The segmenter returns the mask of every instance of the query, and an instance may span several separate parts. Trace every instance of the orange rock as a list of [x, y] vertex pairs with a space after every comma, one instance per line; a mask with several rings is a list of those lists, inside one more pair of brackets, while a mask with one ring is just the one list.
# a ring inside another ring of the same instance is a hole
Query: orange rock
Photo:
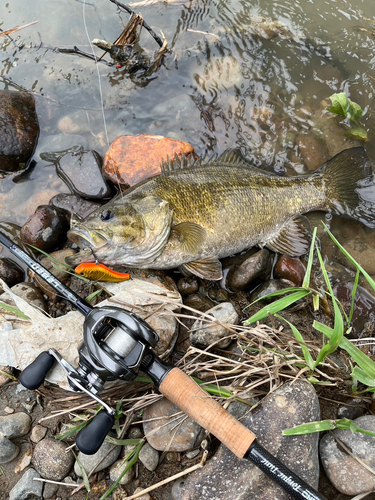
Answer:
[[161, 136], [149, 135], [138, 135], [136, 136], [121, 136], [113, 141], [105, 156], [103, 164], [103, 174], [115, 184], [121, 183], [121, 185], [132, 186], [156, 174], [160, 173], [162, 160], [167, 160], [167, 157], [174, 158], [175, 154], [180, 156], [183, 154], [187, 155], [194, 154], [194, 147], [188, 143]]

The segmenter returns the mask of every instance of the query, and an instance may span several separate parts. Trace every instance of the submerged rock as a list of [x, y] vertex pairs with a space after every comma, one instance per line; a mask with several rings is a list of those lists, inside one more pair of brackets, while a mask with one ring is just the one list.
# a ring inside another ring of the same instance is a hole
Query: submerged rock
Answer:
[[[256, 434], [259, 443], [289, 468], [315, 488], [317, 488], [319, 475], [318, 446], [318, 434], [288, 437], [282, 435], [282, 430], [307, 422], [318, 420], [320, 412], [318, 398], [312, 385], [302, 380], [297, 380], [292, 383], [288, 383], [266, 396], [254, 411], [245, 415], [240, 421]], [[254, 464], [246, 460], [239, 460], [225, 446], [221, 445], [215, 455], [204, 467], [192, 473], [186, 480], [181, 500], [241, 500], [245, 498], [268, 500], [288, 500], [290, 496], [257, 468]]]
[[0, 169], [4, 171], [11, 172], [17, 171], [23, 168], [33, 153], [39, 133], [39, 127], [35, 107], [34, 99], [31, 93], [5, 90], [0, 90]]
[[173, 139], [161, 136], [149, 135], [139, 135], [135, 136], [121, 136], [113, 141], [105, 156], [103, 164], [103, 174], [116, 185], [132, 186], [153, 175], [160, 173], [162, 160], [173, 159], [176, 154], [180, 156], [183, 154], [189, 155], [194, 153], [194, 148], [188, 143]]

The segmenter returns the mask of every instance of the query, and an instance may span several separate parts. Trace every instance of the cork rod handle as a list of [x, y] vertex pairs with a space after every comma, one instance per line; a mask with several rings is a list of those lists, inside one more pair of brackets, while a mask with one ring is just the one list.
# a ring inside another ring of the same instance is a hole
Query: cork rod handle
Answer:
[[256, 437], [252, 432], [239, 422], [230, 414], [216, 401], [207, 394], [199, 385], [183, 372], [177, 368], [173, 368], [164, 378], [159, 387], [160, 392], [196, 422], [215, 436], [229, 449], [239, 458], [243, 458]]

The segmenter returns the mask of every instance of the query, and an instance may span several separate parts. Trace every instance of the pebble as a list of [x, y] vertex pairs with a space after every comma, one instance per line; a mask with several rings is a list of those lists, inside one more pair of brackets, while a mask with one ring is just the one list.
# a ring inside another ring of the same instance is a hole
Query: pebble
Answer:
[[188, 277], [186, 278], [181, 278], [177, 283], [177, 287], [180, 293], [185, 296], [198, 292], [199, 288], [199, 284], [197, 278], [193, 277]]
[[75, 213], [78, 217], [86, 218], [88, 215], [101, 206], [100, 204], [84, 199], [77, 195], [73, 194], [60, 193], [55, 196], [51, 198], [49, 204], [54, 207], [63, 210], [70, 213]]
[[7, 406], [4, 408], [4, 412], [8, 414], [11, 414], [15, 412], [16, 411], [12, 408]]
[[161, 172], [161, 166], [162, 160], [173, 159], [176, 153], [179, 157], [183, 154], [189, 155], [194, 153], [194, 148], [188, 143], [166, 137], [153, 135], [139, 135], [135, 136], [121, 136], [113, 141], [105, 156], [103, 164], [103, 174], [116, 185], [119, 183], [126, 186], [133, 186], [141, 181]]
[[[79, 451], [78, 458], [81, 465], [89, 475], [92, 471], [97, 472], [102, 470], [112, 465], [118, 458], [121, 452], [121, 446], [115, 446], [105, 441], [96, 453], [92, 455], [86, 455]], [[74, 465], [74, 471], [78, 477], [82, 477], [82, 472], [79, 466], [77, 460]]]
[[[240, 421], [256, 434], [258, 442], [268, 450], [288, 467], [315, 488], [317, 488], [319, 476], [318, 445], [318, 434], [290, 437], [282, 436], [282, 430], [310, 421], [319, 420], [320, 414], [318, 398], [312, 385], [305, 381], [295, 379], [292, 383], [287, 383], [267, 395], [252, 412], [247, 412]], [[240, 460], [231, 453], [224, 445], [220, 446], [214, 457], [206, 463], [205, 467], [194, 472], [188, 476], [185, 482], [181, 500], [238, 500], [246, 498], [253, 499], [267, 499], [288, 500], [290, 496], [257, 468], [254, 464], [246, 460]]]
[[[155, 450], [173, 452], [179, 452], [188, 451], [197, 448], [200, 444], [204, 437], [205, 433], [204, 429], [183, 413], [172, 403], [168, 399], [164, 398], [145, 408], [143, 416], [143, 430], [148, 442]], [[169, 417], [178, 413], [180, 414], [170, 418]]]
[[202, 312], [205, 312], [215, 306], [215, 303], [207, 297], [206, 297], [199, 293], [195, 293], [193, 294], [188, 296], [184, 302], [185, 304], [186, 305], [192, 308]]
[[[109, 473], [111, 481], [116, 482], [119, 478], [125, 468], [127, 463], [128, 462], [123, 459], [121, 459], [117, 461], [111, 466]], [[120, 481], [120, 484], [124, 485], [129, 483], [133, 480], [135, 475], [133, 466], [132, 466], [124, 475]]]
[[[138, 497], [137, 500], [152, 500], [152, 497], [147, 493], [145, 493], [145, 494]], [[138, 487], [134, 492], [133, 494], [136, 494], [141, 492], [144, 488]]]
[[74, 457], [71, 451], [66, 452], [67, 445], [63, 442], [48, 438], [45, 438], [37, 443], [35, 446], [32, 460], [34, 467], [43, 478], [51, 480], [60, 481], [67, 476], [73, 465], [74, 461]]
[[212, 321], [207, 322], [203, 319], [196, 320], [191, 328], [190, 339], [191, 343], [195, 345], [201, 345], [206, 347], [214, 343], [216, 348], [226, 348], [231, 342], [233, 338], [223, 338], [234, 334], [221, 324], [233, 325], [238, 323], [239, 317], [233, 305], [229, 302], [224, 302], [205, 312], [223, 324], [216, 323]]
[[249, 257], [240, 264], [231, 268], [228, 273], [226, 280], [226, 287], [233, 291], [241, 291], [253, 284], [253, 287], [260, 282], [269, 278], [272, 270], [272, 259], [271, 254], [267, 249], [262, 249]]
[[16, 263], [12, 260], [7, 258], [0, 258], [0, 278], [3, 279], [8, 286], [11, 287], [23, 281], [25, 277], [25, 274], [22, 268]]
[[306, 272], [306, 269], [301, 260], [297, 258], [293, 258], [285, 255], [281, 255], [277, 260], [274, 270], [274, 276], [277, 278], [283, 278], [288, 280], [292, 282], [297, 286], [301, 286]]
[[[375, 476], [344, 450], [339, 445], [333, 436], [329, 432], [322, 437], [320, 444], [320, 456], [326, 474], [331, 482], [337, 490], [346, 495], [355, 496], [375, 489]], [[350, 451], [357, 458], [374, 470], [375, 466], [375, 437], [367, 435], [357, 432], [353, 433], [349, 430], [343, 430], [335, 429], [333, 433]], [[358, 427], [375, 433], [375, 415], [365, 415], [354, 420]]]
[[0, 433], [9, 439], [17, 438], [26, 434], [29, 432], [31, 425], [31, 420], [30, 416], [22, 412], [18, 412], [13, 414], [4, 416], [0, 416]]
[[30, 440], [35, 443], [37, 443], [42, 440], [45, 436], [47, 432], [47, 428], [37, 424], [32, 429], [30, 436]]
[[33, 478], [40, 478], [40, 476], [34, 469], [30, 468], [24, 473], [22, 477], [11, 490], [9, 494], [9, 500], [42, 499], [43, 482], [39, 481], [34, 481]]
[[140, 462], [144, 465], [146, 469], [152, 472], [155, 470], [159, 462], [159, 455], [158, 451], [153, 448], [149, 443], [145, 443], [142, 448], [139, 454], [139, 458]]
[[31, 444], [27, 442], [28, 443], [22, 443], [20, 447], [20, 457], [14, 469], [15, 474], [17, 474], [25, 469], [30, 465], [32, 457], [33, 452], [33, 448]]
[[0, 90], [0, 152], [1, 170], [9, 172], [13, 172], [22, 169], [33, 153], [39, 134], [39, 128], [35, 105], [34, 97], [31, 93], [9, 90]]
[[20, 450], [19, 449], [14, 443], [5, 437], [1, 435], [0, 436], [0, 463], [3, 464], [7, 463], [15, 459], [18, 455]]
[[33, 216], [25, 223], [21, 229], [20, 235], [23, 242], [36, 247], [44, 251], [50, 251], [54, 249], [65, 241], [67, 232], [69, 228], [69, 224], [65, 212], [64, 212], [49, 205], [41, 205], [36, 210]]

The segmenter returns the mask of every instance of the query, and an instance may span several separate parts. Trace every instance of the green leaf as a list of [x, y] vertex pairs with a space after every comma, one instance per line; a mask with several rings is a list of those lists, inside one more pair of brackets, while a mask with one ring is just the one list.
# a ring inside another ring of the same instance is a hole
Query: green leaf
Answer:
[[24, 319], [29, 320], [30, 318], [21, 311], [18, 307], [9, 305], [9, 304], [2, 302], [0, 302], [0, 306], [1, 308], [22, 319]]
[[347, 116], [347, 115], [349, 108], [349, 101], [345, 93], [334, 93], [336, 94], [332, 94], [329, 98], [332, 102], [332, 106], [328, 108], [329, 111], [335, 114], [343, 116]]
[[283, 435], [289, 436], [296, 435], [301, 435], [324, 431], [331, 430], [336, 428], [342, 430], [349, 430], [353, 433], [358, 432], [375, 437], [375, 433], [374, 432], [359, 428], [355, 422], [346, 418], [341, 419], [333, 420], [325, 420], [307, 423], [296, 426], [282, 431]]
[[308, 290], [304, 289], [298, 289], [298, 291], [290, 293], [289, 295], [278, 300], [272, 303], [267, 305], [244, 322], [245, 325], [251, 324], [264, 319], [268, 317], [269, 314], [275, 314], [285, 309], [292, 304], [301, 299], [312, 293]]
[[302, 286], [303, 288], [307, 289], [309, 288], [311, 272], [312, 267], [313, 263], [314, 250], [315, 246], [315, 241], [317, 232], [317, 228], [314, 228], [310, 248], [308, 262]]
[[368, 138], [367, 131], [361, 127], [357, 126], [356, 127], [352, 127], [348, 130], [348, 134], [362, 140], [367, 140]]

